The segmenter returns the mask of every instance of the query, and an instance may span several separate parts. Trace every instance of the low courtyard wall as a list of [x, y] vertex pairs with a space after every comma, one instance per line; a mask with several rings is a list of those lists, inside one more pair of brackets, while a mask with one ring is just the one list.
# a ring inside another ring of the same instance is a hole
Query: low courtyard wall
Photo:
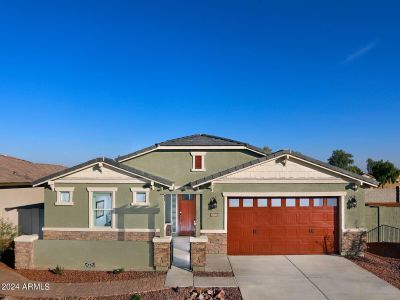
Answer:
[[53, 268], [58, 265], [66, 269], [83, 270], [111, 270], [119, 268], [123, 268], [126, 270], [154, 270], [153, 265], [153, 243], [142, 241], [88, 241], [66, 240], [36, 240], [33, 245], [33, 262], [30, 268], [41, 269]]

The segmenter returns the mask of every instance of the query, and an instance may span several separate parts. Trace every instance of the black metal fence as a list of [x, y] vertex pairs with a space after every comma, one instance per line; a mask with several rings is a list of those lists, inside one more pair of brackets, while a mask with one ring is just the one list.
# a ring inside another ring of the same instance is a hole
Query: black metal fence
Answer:
[[399, 243], [400, 243], [400, 228], [398, 228], [386, 225], [380, 225], [380, 226], [373, 229], [367, 232], [367, 242], [369, 243], [378, 242]]

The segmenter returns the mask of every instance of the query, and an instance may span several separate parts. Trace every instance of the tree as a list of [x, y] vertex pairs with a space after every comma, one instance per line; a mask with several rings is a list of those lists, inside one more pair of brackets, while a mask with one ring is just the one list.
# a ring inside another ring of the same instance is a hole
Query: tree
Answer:
[[353, 155], [342, 150], [334, 150], [332, 153], [331, 157], [328, 159], [328, 163], [334, 166], [341, 167], [339, 168], [347, 169], [354, 164]]
[[270, 147], [266, 146], [265, 146], [262, 148], [265, 153], [268, 154], [272, 153], [272, 149]]
[[360, 168], [354, 165], [353, 165], [349, 167], [348, 166], [347, 170], [360, 175], [363, 175], [364, 173]]
[[378, 161], [375, 161], [370, 158], [368, 158], [366, 162], [367, 162], [367, 170], [368, 174], [372, 175], [373, 171], [374, 170], [372, 170], [374, 166], [377, 162]]
[[382, 186], [388, 183], [395, 183], [398, 178], [399, 178], [400, 174], [400, 169], [396, 168], [394, 164], [388, 161], [382, 161], [384, 160], [376, 161], [375, 161], [369, 158], [367, 161], [367, 167], [369, 174], [370, 174], [375, 177], [375, 178], [378, 182], [379, 180], [380, 186]]
[[362, 175], [363, 171], [358, 167], [354, 165], [353, 155], [342, 150], [338, 149], [333, 151], [331, 156], [328, 160], [328, 163], [332, 165], [352, 172], [358, 174]]

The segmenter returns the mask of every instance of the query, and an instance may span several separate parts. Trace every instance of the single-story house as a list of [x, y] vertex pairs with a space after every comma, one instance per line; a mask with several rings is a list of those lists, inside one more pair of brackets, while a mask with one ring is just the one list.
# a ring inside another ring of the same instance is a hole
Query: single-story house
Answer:
[[32, 182], [42, 177], [64, 169], [66, 167], [59, 165], [34, 163], [18, 158], [5, 155], [0, 155], [0, 217], [11, 222], [17, 226], [20, 234], [37, 234], [41, 235], [41, 230], [44, 220], [43, 214], [44, 200], [44, 187], [32, 187]]
[[364, 190], [378, 187], [378, 182], [290, 150], [281, 150], [268, 155], [259, 148], [243, 142], [205, 134], [199, 134], [170, 140], [115, 158], [96, 158], [37, 180], [32, 185], [45, 188], [43, 239], [28, 237], [21, 241], [22, 256], [17, 250], [17, 268], [45, 268], [58, 265], [71, 269], [110, 269], [120, 267], [127, 269], [164, 269], [170, 266], [170, 245], [173, 236], [190, 236], [193, 269], [203, 269], [206, 253], [225, 253], [231, 255], [307, 254], [341, 254], [362, 251], [365, 244], [366, 227], [364, 197]]

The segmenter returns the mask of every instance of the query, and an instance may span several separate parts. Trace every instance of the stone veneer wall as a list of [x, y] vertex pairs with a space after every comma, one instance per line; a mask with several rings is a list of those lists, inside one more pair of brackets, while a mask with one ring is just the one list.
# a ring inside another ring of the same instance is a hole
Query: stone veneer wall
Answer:
[[191, 237], [190, 240], [190, 251], [191, 267], [193, 271], [205, 271], [206, 261], [206, 251], [208, 240], [207, 236], [201, 236], [199, 237]]
[[33, 235], [29, 236], [25, 235], [26, 236], [20, 236], [14, 239], [15, 249], [15, 269], [32, 269], [33, 267], [33, 247], [34, 241], [38, 239], [38, 235]]
[[363, 255], [367, 248], [367, 231], [363, 229], [359, 229], [361, 230], [352, 230], [344, 231], [342, 235], [342, 239], [341, 252], [342, 255]]
[[165, 271], [169, 269], [171, 265], [171, 242], [172, 238], [160, 238], [156, 237], [153, 239], [154, 251], [154, 266], [157, 272], [158, 271]]
[[207, 254], [226, 254], [227, 252], [227, 234], [225, 233], [207, 233], [208, 241], [206, 251]]
[[58, 231], [45, 230], [43, 233], [43, 239], [46, 240], [105, 240], [128, 241], [152, 241], [153, 237], [155, 236], [155, 232], [128, 232], [106, 231]]

